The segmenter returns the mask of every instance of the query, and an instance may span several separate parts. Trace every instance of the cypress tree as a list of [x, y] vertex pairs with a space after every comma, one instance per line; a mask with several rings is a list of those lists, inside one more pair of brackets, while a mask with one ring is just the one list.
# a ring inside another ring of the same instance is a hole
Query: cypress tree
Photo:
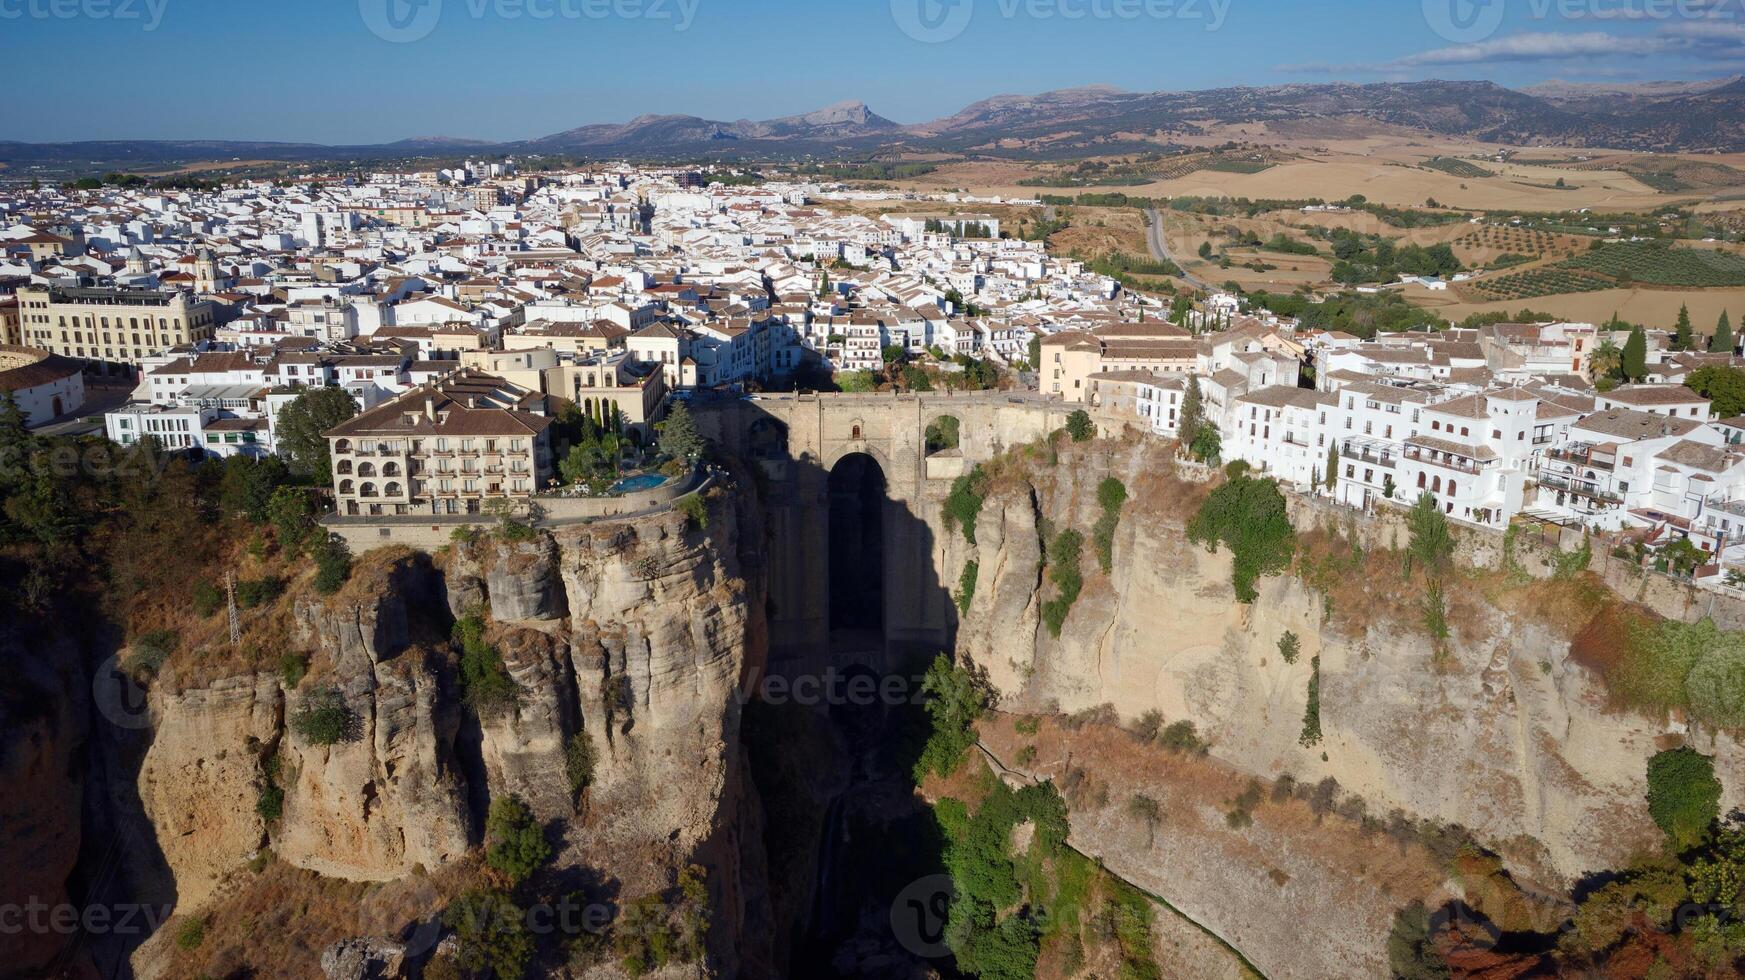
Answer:
[[1712, 353], [1733, 353], [1735, 346], [1735, 341], [1728, 313], [1723, 311], [1719, 320], [1716, 331], [1710, 340], [1708, 349]]
[[1694, 340], [1688, 306], [1681, 305], [1681, 310], [1678, 317], [1677, 324], [1672, 342], [1672, 346], [1675, 351], [1687, 351], [1692, 348]]
[[1622, 361], [1622, 371], [1627, 381], [1640, 382], [1646, 378], [1646, 343], [1644, 331], [1639, 325], [1632, 329], [1623, 350]]

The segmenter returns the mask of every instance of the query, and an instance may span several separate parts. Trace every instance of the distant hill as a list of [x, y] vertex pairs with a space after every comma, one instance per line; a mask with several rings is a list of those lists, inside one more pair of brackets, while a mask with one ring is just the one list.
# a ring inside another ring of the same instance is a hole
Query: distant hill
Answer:
[[1745, 77], [1699, 81], [1616, 85], [1545, 84], [1522, 92], [1481, 81], [1304, 84], [1136, 94], [1102, 86], [987, 98], [939, 120], [906, 126], [878, 115], [862, 102], [846, 102], [804, 114], [759, 121], [721, 121], [686, 115], [644, 115], [623, 123], [592, 124], [529, 140], [496, 143], [447, 137], [420, 137], [370, 147], [248, 141], [99, 141], [47, 144], [0, 142], [0, 163], [113, 169], [229, 159], [291, 161], [384, 159], [476, 153], [551, 153], [599, 157], [784, 159], [864, 155], [903, 150], [1052, 158], [1122, 152], [1201, 132], [1207, 124], [1263, 123], [1298, 124], [1337, 119], [1346, 127], [1404, 128], [1494, 143], [1673, 152], [1745, 152]]

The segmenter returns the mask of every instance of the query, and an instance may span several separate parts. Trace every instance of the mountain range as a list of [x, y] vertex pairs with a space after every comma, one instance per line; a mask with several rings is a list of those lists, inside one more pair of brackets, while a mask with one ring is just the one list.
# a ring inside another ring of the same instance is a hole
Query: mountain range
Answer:
[[1262, 123], [1279, 130], [1313, 134], [1317, 127], [1390, 127], [1501, 144], [1687, 152], [1745, 152], [1745, 76], [1708, 81], [1599, 85], [1549, 83], [1520, 91], [1481, 81], [1304, 84], [1136, 94], [1102, 86], [987, 98], [943, 119], [907, 126], [882, 117], [860, 102], [845, 102], [800, 115], [764, 120], [717, 121], [689, 115], [644, 115], [626, 122], [587, 125], [527, 141], [494, 142], [434, 136], [360, 147], [253, 141], [159, 141], [119, 140], [59, 143], [0, 142], [0, 161], [13, 167], [48, 166], [125, 169], [195, 161], [353, 161], [507, 153], [662, 159], [740, 159], [859, 158], [902, 151], [1026, 158], [1059, 158], [1154, 149], [1217, 124]]

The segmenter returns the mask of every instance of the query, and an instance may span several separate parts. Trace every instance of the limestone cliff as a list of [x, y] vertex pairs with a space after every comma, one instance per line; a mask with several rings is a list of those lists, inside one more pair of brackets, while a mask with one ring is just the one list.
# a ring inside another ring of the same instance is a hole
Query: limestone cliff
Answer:
[[[334, 597], [304, 594], [294, 600], [290, 646], [308, 653], [309, 672], [291, 690], [277, 673], [249, 674], [183, 687], [171, 671], [151, 688], [152, 738], [138, 773], [139, 794], [175, 883], [178, 914], [223, 905], [215, 900], [247, 876], [239, 870], [263, 846], [288, 865], [347, 881], [402, 881], [458, 864], [481, 841], [484, 806], [499, 795], [518, 793], [547, 824], [558, 868], [584, 869], [620, 901], [668, 889], [673, 868], [696, 862], [709, 868], [713, 903], [710, 968], [730, 973], [767, 959], [768, 937], [743, 926], [762, 915], [761, 869], [740, 869], [742, 825], [751, 813], [738, 738], [740, 678], [761, 662], [764, 642], [756, 512], [723, 500], [714, 505], [703, 528], [674, 513], [568, 528], [519, 543], [484, 535], [457, 544], [436, 560], [397, 549], [360, 557], [352, 580]], [[448, 626], [456, 615], [483, 614], [486, 640], [500, 653], [514, 688], [512, 704], [467, 705]], [[289, 722], [317, 695], [338, 697], [350, 719], [345, 739], [313, 745]], [[178, 969], [161, 936], [134, 959], [141, 975], [163, 975]], [[591, 781], [580, 791], [565, 755], [580, 738], [590, 743], [595, 759]], [[283, 790], [282, 816], [265, 821], [255, 807], [269, 781]]]
[[[954, 582], [968, 560], [978, 563], [977, 587], [960, 628], [958, 651], [985, 670], [1007, 709], [1070, 713], [1107, 703], [1129, 721], [1155, 709], [1170, 721], [1189, 720], [1212, 745], [1211, 756], [1240, 773], [1315, 782], [1331, 776], [1379, 815], [1397, 808], [1410, 815], [1467, 827], [1529, 876], [1556, 885], [1623, 862], [1657, 837], [1645, 806], [1645, 762], [1682, 727], [1606, 709], [1603, 689], [1570, 655], [1571, 630], [1532, 610], [1504, 610], [1484, 596], [1463, 596], [1455, 634], [1440, 656], [1417, 618], [1379, 606], [1362, 617], [1330, 615], [1328, 596], [1290, 575], [1263, 580], [1258, 602], [1235, 602], [1229, 557], [1189, 543], [1182, 527], [1196, 489], [1171, 478], [1167, 446], [1102, 443], [1070, 452], [1056, 467], [1033, 462], [1024, 479], [998, 478], [976, 522], [974, 545], [955, 534], [947, 540], [944, 571]], [[1215, 928], [1240, 929], [1257, 917], [1252, 898], [1237, 905], [1228, 889], [1194, 886], [1149, 854], [1106, 853], [1111, 867], [1158, 892]], [[1038, 612], [1051, 587], [1044, 581], [1039, 527], [1085, 532], [1085, 586], [1056, 639]], [[1115, 536], [1111, 572], [1102, 575], [1087, 541], [1099, 514], [1096, 486], [1109, 474], [1122, 480], [1132, 493]], [[1261, 931], [1246, 952], [1268, 974], [1291, 975], [1297, 946], [1285, 933]], [[1745, 756], [1729, 738], [1703, 739], [1734, 804], [1745, 781]], [[1319, 658], [1321, 743], [1299, 744], [1314, 658]], [[1301, 638], [1296, 663], [1285, 664], [1277, 643], [1288, 630]], [[1386, 915], [1366, 917], [1376, 944], [1385, 936]], [[1358, 580], [1340, 586], [1359, 595], [1378, 590]], [[1101, 818], [1089, 817], [1084, 832], [1098, 837]]]

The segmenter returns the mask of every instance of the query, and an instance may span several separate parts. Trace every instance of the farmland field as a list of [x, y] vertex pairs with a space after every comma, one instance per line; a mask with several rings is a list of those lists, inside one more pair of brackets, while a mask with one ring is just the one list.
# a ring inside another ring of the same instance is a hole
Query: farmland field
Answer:
[[1584, 272], [1554, 267], [1513, 274], [1473, 283], [1472, 289], [1485, 295], [1487, 299], [1517, 300], [1571, 293], [1597, 291], [1612, 288], [1616, 285], [1615, 281]]
[[1497, 176], [1494, 172], [1462, 159], [1447, 157], [1432, 157], [1424, 162], [1424, 166], [1450, 174], [1457, 177], [1476, 179]]
[[1659, 243], [1611, 243], [1560, 265], [1564, 267], [1603, 274], [1621, 283], [1632, 281], [1650, 285], [1702, 288], [1734, 286], [1745, 286], [1745, 260], [1734, 254], [1703, 249], [1671, 248]]

